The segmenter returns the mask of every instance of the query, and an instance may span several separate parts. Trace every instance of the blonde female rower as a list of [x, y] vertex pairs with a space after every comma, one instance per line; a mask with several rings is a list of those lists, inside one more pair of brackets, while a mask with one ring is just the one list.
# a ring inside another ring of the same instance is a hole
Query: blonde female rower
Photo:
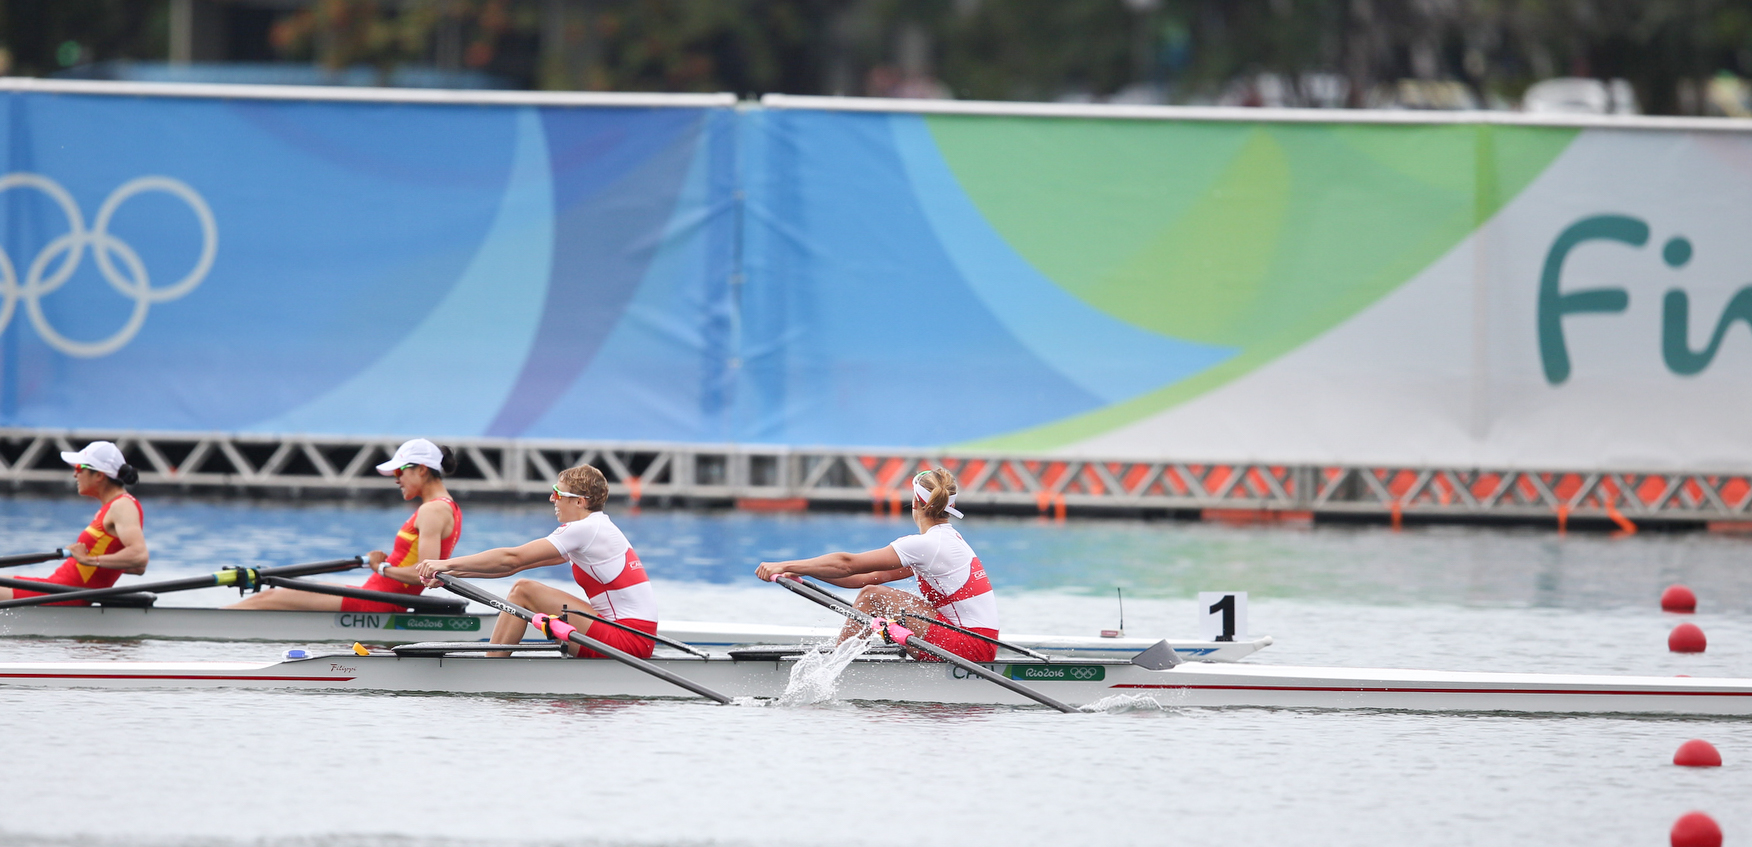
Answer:
[[[368, 563], [374, 572], [360, 588], [416, 596], [425, 590], [413, 567], [424, 558], [448, 559], [462, 531], [462, 512], [443, 484], [444, 475], [456, 472], [456, 461], [449, 448], [440, 448], [427, 439], [413, 439], [401, 445], [390, 460], [376, 466], [380, 474], [394, 477], [405, 501], [418, 499], [420, 504], [399, 530], [389, 555], [377, 549], [368, 554]], [[265, 610], [296, 610], [397, 613], [406, 611], [408, 607], [393, 603], [342, 597], [275, 587], [253, 595], [226, 608]]]
[[[509, 601], [537, 613], [559, 616], [565, 608], [594, 611], [595, 616], [651, 634], [657, 633], [658, 619], [654, 590], [634, 549], [603, 510], [608, 492], [607, 481], [598, 469], [585, 465], [561, 471], [549, 497], [560, 527], [548, 536], [516, 547], [499, 548], [448, 560], [419, 562], [418, 573], [430, 588], [439, 585], [435, 575], [445, 572], [457, 577], [500, 578], [533, 568], [570, 562], [574, 578], [588, 600], [529, 579], [519, 579], [507, 594]], [[640, 658], [652, 656], [654, 641], [593, 620], [583, 635]], [[493, 631], [492, 644], [515, 644], [521, 641], [527, 624], [520, 618], [502, 612]], [[597, 652], [578, 648], [579, 658], [602, 658]]]
[[[858, 554], [835, 552], [809, 559], [760, 564], [756, 574], [767, 582], [782, 574], [812, 576], [841, 587], [860, 589], [855, 606], [870, 615], [901, 621], [902, 613], [913, 615], [902, 622], [929, 643], [976, 662], [994, 661], [996, 645], [945, 627], [930, 625], [928, 620], [939, 620], [994, 639], [1000, 634], [995, 597], [982, 564], [969, 545], [949, 523], [949, 516], [963, 516], [954, 506], [957, 488], [954, 476], [943, 467], [918, 473], [913, 480], [913, 515], [920, 533], [899, 538], [887, 547]], [[883, 585], [915, 576], [923, 597]], [[849, 621], [841, 633], [841, 641], [863, 630]]]
[[[124, 487], [137, 482], [137, 473], [114, 444], [107, 441], [94, 441], [79, 452], [61, 452], [62, 459], [72, 466], [78, 494], [96, 499], [103, 505], [69, 550], [69, 556], [48, 579], [24, 578], [34, 582], [45, 582], [81, 589], [107, 588], [113, 586], [122, 574], [143, 574], [147, 568], [149, 555], [143, 532], [143, 512], [139, 503]], [[0, 600], [42, 596], [45, 592], [0, 588]], [[89, 601], [70, 601], [51, 605], [89, 605]]]

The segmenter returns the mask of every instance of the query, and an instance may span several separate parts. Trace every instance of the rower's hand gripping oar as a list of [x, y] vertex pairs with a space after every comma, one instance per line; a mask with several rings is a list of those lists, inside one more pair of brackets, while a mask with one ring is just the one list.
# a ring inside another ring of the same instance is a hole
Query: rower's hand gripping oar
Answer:
[[65, 549], [58, 548], [53, 551], [34, 553], [0, 556], [0, 568], [28, 565], [56, 559], [65, 559], [69, 555]]
[[88, 589], [0, 601], [0, 609], [76, 601], [89, 601], [117, 595], [139, 592], [165, 593], [219, 586], [235, 586], [241, 591], [259, 589], [263, 578], [271, 576], [300, 576], [341, 571], [361, 566], [365, 562], [362, 557], [355, 556], [350, 558], [276, 567], [260, 568], [231, 567], [207, 575], [150, 583], [137, 583], [100, 589]]
[[569, 624], [557, 617], [531, 611], [485, 591], [462, 579], [441, 572], [433, 575], [445, 588], [458, 595], [522, 619], [557, 641], [577, 644], [694, 693], [726, 705], [732, 703], [729, 697], [587, 636]]
[[682, 642], [659, 635], [647, 632], [576, 609], [563, 605], [560, 618], [563, 622], [568, 615], [575, 614], [590, 621], [601, 623], [610, 627], [622, 630], [648, 640], [666, 645], [691, 654], [703, 660], [710, 659], [708, 654]]
[[1077, 709], [955, 654], [915, 637], [912, 632], [900, 624], [883, 618], [875, 618], [845, 603], [832, 595], [789, 574], [779, 574], [772, 580], [795, 593], [840, 613], [882, 634], [885, 640], [935, 657], [1035, 701], [1064, 713], [1077, 713]]

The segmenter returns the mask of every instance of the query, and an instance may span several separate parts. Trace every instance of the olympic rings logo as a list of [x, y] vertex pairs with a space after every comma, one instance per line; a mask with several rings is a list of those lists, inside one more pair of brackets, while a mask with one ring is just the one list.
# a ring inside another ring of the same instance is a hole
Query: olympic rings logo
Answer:
[[[15, 172], [0, 176], [0, 194], [16, 189], [32, 189], [42, 192], [59, 205], [68, 222], [68, 231], [49, 242], [30, 263], [21, 285], [13, 259], [0, 247], [0, 334], [6, 329], [21, 300], [36, 332], [53, 348], [71, 356], [89, 358], [109, 355], [128, 343], [141, 330], [151, 305], [177, 299], [189, 293], [205, 279], [215, 258], [218, 236], [213, 214], [203, 198], [184, 182], [165, 176], [143, 176], [124, 183], [106, 198], [88, 230], [76, 201], [60, 184], [42, 174]], [[199, 222], [203, 244], [194, 268], [183, 279], [163, 288], [154, 288], [144, 264], [134, 249], [107, 230], [119, 207], [138, 194], [155, 191], [169, 194], [187, 203]], [[106, 282], [135, 305], [127, 321], [115, 334], [101, 341], [85, 342], [67, 338], [52, 326], [42, 310], [41, 299], [64, 285], [77, 269], [88, 246]]]
[[1076, 667], [1070, 669], [1069, 674], [1073, 679], [1082, 680], [1088, 680], [1093, 679], [1096, 673], [1095, 669], [1086, 667]]

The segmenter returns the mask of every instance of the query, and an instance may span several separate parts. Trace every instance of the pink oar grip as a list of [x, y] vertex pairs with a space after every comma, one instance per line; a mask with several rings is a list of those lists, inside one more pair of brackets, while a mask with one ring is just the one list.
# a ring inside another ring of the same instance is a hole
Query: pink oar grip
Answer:
[[886, 639], [892, 643], [904, 646], [908, 638], [912, 637], [913, 633], [899, 623], [883, 618], [873, 618], [871, 627], [884, 635]]
[[557, 641], [564, 642], [568, 641], [571, 633], [576, 632], [576, 628], [564, 621], [549, 615], [537, 613], [533, 616], [532, 623], [538, 630]]

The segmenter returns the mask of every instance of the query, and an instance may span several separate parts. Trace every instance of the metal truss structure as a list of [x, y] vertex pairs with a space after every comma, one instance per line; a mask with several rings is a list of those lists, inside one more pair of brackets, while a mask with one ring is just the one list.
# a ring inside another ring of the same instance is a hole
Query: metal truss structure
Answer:
[[[941, 465], [956, 473], [960, 483], [959, 503], [1017, 513], [1199, 513], [1214, 519], [1302, 521], [1341, 516], [1451, 520], [1494, 518], [1525, 520], [1607, 520], [1632, 530], [1637, 522], [1752, 523], [1752, 474], [1429, 468], [1389, 466], [1327, 466], [1122, 460], [957, 454], [929, 451], [785, 448], [764, 446], [485, 439], [447, 440], [459, 459], [459, 470], [446, 481], [451, 490], [468, 495], [543, 496], [559, 470], [579, 464], [595, 464], [611, 482], [611, 494], [632, 500], [735, 505], [748, 509], [795, 510], [824, 505], [861, 506], [898, 513], [910, 496], [910, 478], [915, 471]], [[65, 485], [70, 477], [58, 454], [99, 438], [118, 443], [148, 489], [197, 492], [364, 494], [389, 490], [372, 466], [390, 457], [400, 439], [382, 438], [0, 429], [0, 479], [15, 488]]]

